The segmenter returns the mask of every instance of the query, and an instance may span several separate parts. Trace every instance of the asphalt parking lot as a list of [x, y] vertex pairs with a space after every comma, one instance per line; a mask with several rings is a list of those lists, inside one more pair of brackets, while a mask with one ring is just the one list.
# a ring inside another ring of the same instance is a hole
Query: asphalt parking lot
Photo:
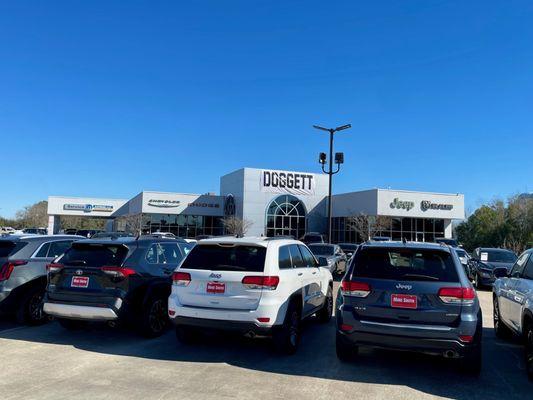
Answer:
[[80, 398], [103, 399], [200, 399], [288, 399], [292, 398], [315, 399], [347, 398], [408, 399], [435, 397], [459, 399], [531, 399], [532, 384], [526, 378], [522, 348], [516, 343], [506, 343], [495, 338], [493, 331], [491, 292], [480, 292], [484, 316], [483, 371], [479, 378], [466, 377], [457, 372], [453, 362], [423, 355], [367, 349], [362, 350], [357, 361], [351, 364], [343, 364], [336, 359], [333, 320], [326, 327], [309, 321], [306, 325], [299, 352], [294, 356], [281, 356], [273, 352], [267, 341], [222, 336], [205, 338], [200, 344], [189, 346], [178, 345], [172, 330], [156, 340], [144, 339], [130, 332], [98, 327], [91, 330], [72, 332], [65, 331], [55, 322], [38, 327], [18, 326], [9, 321], [0, 320], [0, 392], [3, 399], [37, 398], [42, 399]]

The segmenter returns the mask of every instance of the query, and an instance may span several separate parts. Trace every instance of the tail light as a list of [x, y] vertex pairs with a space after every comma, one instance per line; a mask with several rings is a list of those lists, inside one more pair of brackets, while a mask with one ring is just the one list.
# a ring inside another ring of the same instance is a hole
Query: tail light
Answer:
[[465, 305], [473, 303], [476, 296], [475, 290], [473, 288], [455, 287], [451, 287], [449, 288], [440, 288], [438, 292], [439, 297], [444, 303], [451, 304], [463, 304]]
[[119, 279], [124, 279], [136, 273], [136, 271], [130, 268], [126, 268], [117, 266], [104, 266], [100, 268], [105, 274], [111, 276], [112, 278]]
[[461, 342], [468, 343], [472, 343], [474, 338], [472, 335], [460, 335], [459, 338]]
[[51, 263], [46, 265], [46, 268], [49, 274], [50, 272], [51, 274], [59, 272], [64, 266], [63, 264], [55, 263]]
[[184, 287], [189, 285], [191, 281], [191, 276], [189, 273], [181, 272], [174, 272], [172, 275], [172, 280], [174, 285], [180, 286]]
[[343, 295], [364, 298], [370, 294], [371, 290], [371, 286], [368, 284], [363, 282], [347, 281], [341, 281], [341, 291]]
[[0, 269], [0, 281], [5, 281], [9, 279], [15, 267], [27, 264], [27, 261], [21, 260], [12, 260], [3, 264], [1, 268]]
[[278, 285], [280, 280], [278, 276], [247, 276], [242, 279], [242, 284], [248, 289], [262, 289], [275, 290]]

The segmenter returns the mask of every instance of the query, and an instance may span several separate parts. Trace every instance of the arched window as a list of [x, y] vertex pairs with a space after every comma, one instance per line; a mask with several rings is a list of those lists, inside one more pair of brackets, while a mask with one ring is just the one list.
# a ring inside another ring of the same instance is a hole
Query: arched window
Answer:
[[283, 235], [286, 236], [292, 236], [297, 239], [301, 237], [305, 234], [306, 215], [305, 205], [297, 197], [290, 195], [281, 195], [272, 200], [268, 206], [266, 212], [266, 235], [270, 237]]

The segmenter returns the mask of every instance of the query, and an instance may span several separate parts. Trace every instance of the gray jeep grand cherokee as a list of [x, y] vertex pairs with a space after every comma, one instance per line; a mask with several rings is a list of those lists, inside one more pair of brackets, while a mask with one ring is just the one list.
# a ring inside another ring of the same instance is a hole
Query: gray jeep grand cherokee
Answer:
[[453, 249], [445, 245], [423, 243], [374, 242], [361, 245], [352, 258], [348, 271], [342, 280], [336, 306], [337, 323], [336, 348], [338, 358], [344, 361], [353, 360], [359, 346], [366, 346], [422, 352], [461, 360], [460, 365], [464, 372], [478, 374], [481, 368], [481, 347], [482, 325], [481, 311], [476, 293], [467, 277]]

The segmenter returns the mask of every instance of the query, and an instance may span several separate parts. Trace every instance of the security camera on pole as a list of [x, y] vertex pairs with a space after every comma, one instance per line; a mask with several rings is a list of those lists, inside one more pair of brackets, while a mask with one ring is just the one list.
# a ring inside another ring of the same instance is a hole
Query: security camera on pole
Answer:
[[331, 217], [332, 203], [332, 176], [340, 171], [340, 164], [344, 163], [344, 153], [335, 153], [335, 157], [334, 161], [337, 165], [337, 170], [333, 172], [333, 142], [335, 133], [343, 130], [351, 128], [351, 124], [345, 124], [347, 125], [340, 126], [336, 128], [325, 128], [317, 125], [313, 125], [314, 128], [324, 131], [329, 132], [329, 167], [327, 172], [323, 166], [328, 162], [325, 153], [320, 153], [319, 158], [319, 163], [321, 164], [323, 172], [329, 175], [328, 209], [327, 215], [328, 223], [328, 241], [331, 242], [332, 232], [332, 221]]

